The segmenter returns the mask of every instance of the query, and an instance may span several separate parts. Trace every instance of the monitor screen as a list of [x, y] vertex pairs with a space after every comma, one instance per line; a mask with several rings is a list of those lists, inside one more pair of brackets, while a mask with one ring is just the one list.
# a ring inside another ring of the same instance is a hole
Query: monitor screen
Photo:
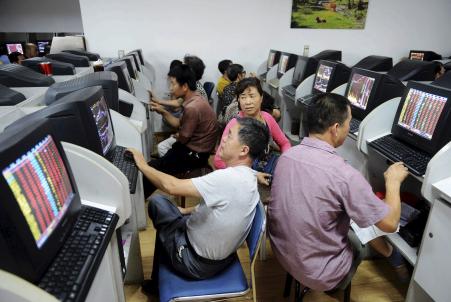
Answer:
[[375, 80], [375, 78], [370, 77], [356, 73], [352, 77], [351, 81], [347, 96], [352, 105], [364, 110], [367, 108], [368, 102]]
[[114, 139], [114, 135], [109, 113], [104, 97], [102, 95], [101, 99], [90, 106], [91, 111], [96, 124], [99, 136], [101, 143], [103, 154], [106, 155], [112, 144]]
[[10, 54], [13, 52], [18, 52], [22, 54], [24, 54], [24, 52], [23, 47], [21, 43], [8, 43], [7, 42], [6, 47], [9, 55]]
[[282, 54], [279, 61], [278, 69], [278, 73], [280, 73], [284, 74], [286, 71], [288, 64], [289, 59], [289, 55]]
[[269, 54], [267, 63], [267, 67], [268, 69], [271, 68], [274, 64], [276, 53], [271, 51]]
[[38, 49], [40, 53], [44, 53], [45, 51], [45, 47], [47, 44], [48, 46], [50, 42], [48, 41], [38, 41], [37, 43]]
[[302, 80], [304, 76], [305, 70], [307, 66], [307, 60], [304, 59], [300, 57], [297, 61], [294, 72], [293, 77], [293, 82], [300, 83]]
[[407, 95], [398, 120], [398, 125], [426, 139], [431, 140], [434, 134], [438, 121], [447, 101], [447, 97], [440, 96], [411, 88]]
[[25, 154], [18, 158], [2, 171], [3, 176], [12, 192], [36, 242], [37, 248], [41, 248], [52, 233], [57, 227], [74, 197], [74, 192], [66, 169], [61, 156], [51, 136], [47, 135], [46, 137], [32, 148]]
[[126, 66], [122, 69], [122, 70], [125, 77], [125, 79], [127, 82], [128, 87], [130, 88], [132, 95], [134, 91], [134, 88], [131, 78], [127, 69]]
[[314, 88], [315, 89], [322, 92], [326, 92], [327, 90], [329, 80], [333, 71], [333, 67], [322, 64], [319, 67], [315, 77]]
[[411, 52], [410, 55], [409, 59], [412, 60], [418, 60], [423, 61], [424, 59], [424, 54], [425, 56], [424, 52]]

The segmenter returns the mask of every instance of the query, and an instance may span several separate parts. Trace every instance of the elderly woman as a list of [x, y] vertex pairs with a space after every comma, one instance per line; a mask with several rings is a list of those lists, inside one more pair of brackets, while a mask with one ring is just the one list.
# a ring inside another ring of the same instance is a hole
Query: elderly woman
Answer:
[[[240, 111], [238, 113], [238, 117], [250, 117], [259, 120], [267, 126], [274, 141], [282, 153], [287, 150], [292, 146], [272, 116], [266, 112], [261, 110], [261, 106], [263, 97], [263, 92], [259, 80], [253, 77], [242, 79], [238, 84], [236, 90], [236, 94]], [[236, 119], [234, 117], [226, 126], [222, 136], [221, 141], [214, 158], [214, 165], [216, 169], [226, 168], [225, 164], [219, 157], [219, 151], [222, 147], [223, 140], [227, 137], [230, 128], [237, 123]]]

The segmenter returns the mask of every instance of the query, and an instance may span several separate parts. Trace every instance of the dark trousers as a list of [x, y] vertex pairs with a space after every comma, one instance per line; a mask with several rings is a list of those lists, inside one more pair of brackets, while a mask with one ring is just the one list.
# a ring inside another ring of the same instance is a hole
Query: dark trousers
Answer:
[[[151, 166], [160, 171], [174, 176], [177, 174], [186, 172], [195, 169], [200, 168], [208, 164], [209, 153], [198, 153], [193, 151], [186, 146], [176, 141], [168, 152], [162, 157], [158, 159], [152, 160], [148, 163]], [[156, 188], [147, 178], [143, 178], [143, 182], [145, 198], [149, 197], [156, 189]]]
[[186, 223], [189, 216], [182, 215], [176, 206], [165, 196], [156, 194], [151, 197], [149, 204], [149, 215], [157, 232], [152, 273], [151, 278], [158, 281], [159, 263], [162, 261], [183, 276], [194, 279], [203, 279], [211, 277], [227, 267], [237, 257], [235, 253], [223, 260], [211, 260], [198, 256], [190, 244], [186, 235]]

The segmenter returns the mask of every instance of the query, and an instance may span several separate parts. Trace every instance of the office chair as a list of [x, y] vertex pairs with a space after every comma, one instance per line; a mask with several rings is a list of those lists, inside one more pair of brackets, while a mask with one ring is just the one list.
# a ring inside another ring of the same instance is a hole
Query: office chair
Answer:
[[207, 97], [210, 104], [211, 102], [211, 95], [215, 85], [213, 82], [205, 82], [203, 85], [203, 87], [207, 95]]
[[[250, 289], [247, 280], [240, 262], [237, 256], [235, 261], [227, 268], [214, 277], [203, 280], [194, 280], [185, 278], [179, 275], [161, 262], [159, 274], [160, 301], [164, 302], [175, 301], [189, 301], [209, 299], [220, 299], [229, 298], [246, 295]], [[251, 229], [246, 239], [247, 246], [249, 250], [251, 283], [253, 294], [253, 301], [256, 302], [256, 289], [254, 267], [256, 258], [260, 245], [262, 236], [266, 226], [266, 220], [263, 206], [260, 201], [257, 206]]]

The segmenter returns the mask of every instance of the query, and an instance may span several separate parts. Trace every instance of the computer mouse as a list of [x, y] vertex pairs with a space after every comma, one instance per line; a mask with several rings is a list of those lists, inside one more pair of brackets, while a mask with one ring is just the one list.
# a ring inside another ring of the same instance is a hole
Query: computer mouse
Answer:
[[129, 160], [134, 160], [133, 153], [131, 151], [127, 150], [125, 150], [124, 154], [124, 158], [128, 159]]

